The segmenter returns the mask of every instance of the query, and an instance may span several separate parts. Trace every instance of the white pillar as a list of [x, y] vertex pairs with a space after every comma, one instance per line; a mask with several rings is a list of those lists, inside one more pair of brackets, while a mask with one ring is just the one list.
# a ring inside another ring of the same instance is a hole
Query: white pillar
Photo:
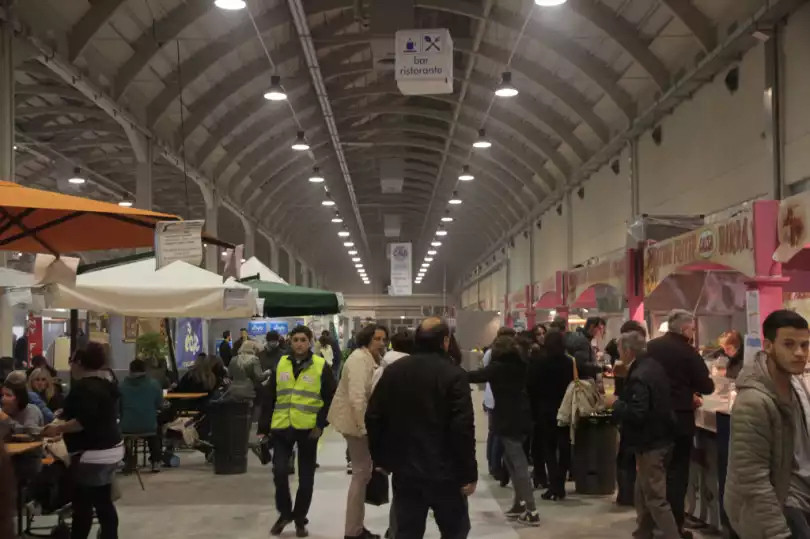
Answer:
[[244, 240], [243, 244], [244, 248], [243, 255], [246, 260], [254, 256], [255, 256], [255, 249], [256, 225], [248, 220], [243, 218], [244, 236]]
[[14, 150], [14, 124], [15, 110], [14, 87], [15, 83], [14, 74], [13, 44], [14, 40], [11, 23], [4, 21], [0, 21], [0, 181], [15, 181]]
[[270, 240], [270, 267], [275, 273], [280, 273], [280, 267], [279, 248], [278, 243], [274, 240]]
[[153, 206], [153, 145], [151, 139], [146, 139], [144, 143], [145, 153], [145, 160], [137, 162], [136, 169], [136, 197], [135, 206], [140, 209], [148, 210], [152, 210]]
[[[217, 238], [218, 232], [218, 221], [219, 199], [215, 195], [211, 197], [211, 204], [206, 206], [205, 232]], [[205, 251], [205, 269], [217, 273], [219, 268], [218, 251], [218, 247], [213, 245], [209, 244]]]

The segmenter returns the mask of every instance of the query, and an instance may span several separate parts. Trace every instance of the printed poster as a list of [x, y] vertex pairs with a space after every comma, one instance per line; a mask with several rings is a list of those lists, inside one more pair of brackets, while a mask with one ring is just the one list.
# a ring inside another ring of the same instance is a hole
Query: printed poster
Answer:
[[391, 273], [389, 294], [393, 296], [406, 296], [412, 294], [412, 284], [413, 280], [412, 269], [412, 245], [409, 241], [408, 243], [395, 243], [389, 244]]
[[175, 340], [175, 355], [178, 368], [189, 368], [194, 364], [196, 357], [202, 350], [203, 337], [202, 334], [202, 319], [198, 318], [182, 318], [177, 320]]

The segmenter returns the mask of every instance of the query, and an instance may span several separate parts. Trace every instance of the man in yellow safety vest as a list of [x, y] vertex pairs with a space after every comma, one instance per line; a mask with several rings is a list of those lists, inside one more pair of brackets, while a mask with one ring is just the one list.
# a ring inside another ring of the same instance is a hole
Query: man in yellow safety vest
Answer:
[[[280, 516], [271, 529], [271, 535], [278, 536], [289, 523], [295, 523], [297, 537], [307, 537], [307, 516], [312, 499], [318, 440], [327, 424], [327, 415], [336, 387], [336, 383], [332, 371], [323, 358], [313, 354], [311, 350], [313, 334], [307, 326], [298, 326], [290, 331], [291, 354], [281, 357], [274, 373], [267, 385], [267, 395], [263, 403], [259, 425], [259, 434], [264, 436], [272, 434], [274, 451], [273, 464], [276, 508]], [[295, 446], [297, 445], [299, 484], [294, 507], [291, 497], [289, 483], [289, 461]]]

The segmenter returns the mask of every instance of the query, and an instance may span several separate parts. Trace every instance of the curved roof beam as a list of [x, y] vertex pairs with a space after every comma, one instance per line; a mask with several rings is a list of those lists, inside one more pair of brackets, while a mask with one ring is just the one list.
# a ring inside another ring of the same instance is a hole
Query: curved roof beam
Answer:
[[716, 27], [712, 21], [692, 3], [692, 0], [663, 0], [663, 2], [670, 10], [674, 15], [680, 19], [695, 37], [705, 52], [711, 52], [717, 45], [717, 31]]
[[598, 0], [570, 0], [567, 4], [571, 10], [588, 20], [623, 48], [653, 80], [660, 90], [668, 88], [670, 81], [670, 73], [665, 65], [649, 48], [649, 42], [640, 35], [637, 28], [606, 5]]
[[153, 22], [151, 26], [147, 27], [131, 46], [134, 52], [114, 76], [112, 90], [113, 98], [117, 100], [123, 95], [135, 79], [161, 49], [164, 44], [171, 43], [186, 28], [202, 17], [214, 8], [214, 3], [210, 0], [187, 0], [178, 5], [161, 19]]
[[[406, 115], [419, 116], [439, 120], [449, 124], [452, 120], [451, 114], [427, 108], [407, 106], [398, 107], [384, 106], [370, 106], [365, 108], [346, 111], [336, 117], [341, 121], [354, 117], [370, 115]], [[496, 164], [505, 170], [518, 182], [531, 187], [532, 183], [527, 183], [521, 176], [520, 172], [515, 170], [513, 159], [505, 155], [505, 150], [509, 145], [509, 141], [493, 132], [489, 134], [497, 144], [488, 150], [474, 153], [473, 155]], [[534, 170], [531, 166], [526, 168], [538, 175], [547, 185], [548, 191], [552, 190], [556, 182], [552, 175], [546, 169], [541, 167], [540, 170]], [[469, 146], [464, 146], [459, 140], [453, 144], [463, 151], [470, 148], [472, 141], [470, 139]], [[464, 122], [458, 125], [476, 133], [477, 129]], [[543, 193], [533, 190], [538, 201], [543, 198]], [[446, 132], [443, 138], [447, 138]], [[375, 139], [374, 144], [379, 143]], [[362, 129], [361, 125], [358, 129]], [[500, 146], [505, 149], [498, 148]]]
[[[184, 60], [179, 67], [185, 87], [189, 86], [206, 72], [221, 59], [244, 45], [251, 40], [256, 39], [255, 30], [250, 22], [246, 21], [225, 34], [220, 36]], [[175, 65], [171, 73], [164, 78], [164, 89], [146, 106], [147, 125], [152, 127], [161, 119], [171, 105], [179, 96], [179, 89], [177, 84], [170, 84], [165, 81], [178, 80], [178, 66]], [[256, 16], [256, 23], [260, 32], [265, 33], [275, 28], [289, 23], [288, 10], [284, 4]], [[298, 50], [297, 46], [290, 49], [294, 55]], [[271, 54], [281, 52], [271, 50]]]
[[[553, 50], [599, 86], [624, 114], [631, 121], [636, 113], [636, 105], [631, 95], [618, 84], [621, 75], [574, 40], [557, 31], [552, 27], [533, 18], [528, 23], [524, 38], [536, 41]], [[485, 20], [484, 9], [479, 5], [463, 3], [453, 0], [417, 0], [413, 3], [418, 7], [448, 12], [479, 20]], [[488, 17], [489, 21], [505, 27], [518, 33], [524, 24], [524, 17], [501, 7], [493, 6]]]
[[[398, 122], [391, 124], [382, 124], [375, 123], [365, 124], [353, 129], [345, 130], [344, 135], [353, 135], [364, 137], [378, 133], [413, 133], [446, 139], [448, 134], [444, 130], [409, 122]], [[553, 191], [557, 183], [542, 163], [528, 161], [518, 153], [514, 151], [510, 145], [502, 145], [504, 153], [512, 157], [511, 159], [521, 164], [533, 174], [543, 179], [542, 187], [547, 195]], [[452, 144], [461, 150], [468, 149], [475, 138], [463, 137], [454, 137]], [[459, 121], [459, 127], [466, 127], [475, 134], [475, 128], [470, 125]], [[373, 138], [371, 142], [376, 144], [377, 139]]]
[[[495, 114], [490, 115], [489, 121], [495, 122], [503, 131], [507, 131], [519, 138], [521, 142], [534, 152], [553, 163], [565, 179], [571, 173], [571, 163], [557, 150], [555, 141], [529, 123], [524, 121], [522, 117], [503, 108], [498, 108]], [[488, 103], [482, 100], [473, 98], [469, 93], [462, 111], [473, 122], [486, 111]], [[451, 104], [456, 101], [451, 97], [443, 95], [426, 95], [421, 97], [445, 103]], [[397, 89], [393, 84], [385, 88], [378, 88], [376, 94], [389, 94], [396, 95]], [[465, 124], [471, 129], [478, 130], [478, 122]]]
[[[268, 171], [268, 177], [263, 184], [256, 188], [261, 189], [266, 183], [273, 186], [257, 208], [252, 208], [258, 210], [253, 214], [262, 215], [266, 210], [268, 205], [274, 201], [275, 194], [289, 183], [309, 171], [308, 166], [299, 166], [293, 169], [291, 160], [279, 167], [276, 172]], [[520, 212], [527, 211], [532, 202], [525, 197], [525, 184], [515, 185], [511, 182], [505, 182], [503, 177], [497, 168], [493, 167], [487, 162], [479, 163], [478, 169], [482, 178], [487, 178], [497, 184], [510, 194]], [[402, 153], [408, 154], [407, 146], [400, 146], [399, 148], [385, 149], [381, 152], [375, 152], [365, 151], [361, 153], [364, 158], [382, 154], [389, 155], [398, 155]], [[467, 163], [467, 155], [458, 153], [452, 147], [447, 157], [455, 162], [458, 168]], [[312, 164], [323, 168], [323, 163], [329, 161], [330, 157], [322, 157]], [[347, 152], [347, 159], [351, 161], [351, 152]], [[425, 154], [418, 154], [426, 159]]]
[[15, 94], [18, 96], [30, 96], [28, 97], [47, 95], [76, 100], [84, 100], [82, 94], [73, 88], [61, 85], [49, 84], [27, 84], [17, 83], [15, 86]]
[[56, 118], [71, 115], [78, 115], [99, 120], [109, 119], [109, 115], [100, 109], [77, 106], [66, 106], [68, 105], [56, 106], [51, 105], [49, 106], [32, 106], [16, 107], [15, 112], [15, 118], [26, 118], [37, 117], [43, 120], [49, 117]]
[[79, 57], [96, 34], [127, 0], [97, 0], [90, 3], [90, 7], [76, 24], [69, 30], [67, 38], [68, 46], [68, 58], [72, 63]]

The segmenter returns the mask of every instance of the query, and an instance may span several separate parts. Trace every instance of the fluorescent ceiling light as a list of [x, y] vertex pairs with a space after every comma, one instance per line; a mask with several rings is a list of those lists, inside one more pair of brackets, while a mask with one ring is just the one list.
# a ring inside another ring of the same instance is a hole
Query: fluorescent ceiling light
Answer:
[[495, 94], [496, 96], [504, 98], [508, 98], [517, 96], [519, 92], [516, 87], [512, 84], [511, 79], [511, 72], [504, 72], [502, 75], [502, 81], [498, 88], [496, 89]]
[[309, 182], [314, 183], [322, 183], [325, 181], [324, 177], [320, 174], [319, 169], [318, 167], [314, 167], [312, 173], [309, 178]]
[[463, 168], [461, 173], [458, 178], [461, 181], [470, 181], [474, 180], [474, 175], [472, 174], [471, 173], [468, 165], [465, 165]]
[[486, 149], [492, 147], [492, 143], [487, 139], [485, 129], [480, 129], [478, 133], [479, 135], [477, 140], [473, 144], [474, 148], [482, 149]]
[[453, 222], [454, 220], [455, 219], [451, 216], [448, 215], [444, 216], [441, 219], [442, 222]]
[[304, 131], [298, 131], [296, 139], [292, 145], [291, 148], [296, 151], [305, 151], [311, 149], [305, 137]]
[[271, 75], [271, 85], [267, 92], [264, 94], [264, 98], [270, 101], [283, 101], [287, 99], [287, 95], [285, 91], [281, 88], [280, 83], [280, 77], [277, 75]]
[[215, 0], [214, 5], [221, 9], [230, 11], [243, 10], [246, 6], [246, 2], [243, 0]]
[[132, 207], [133, 205], [134, 204], [130, 201], [119, 201], [118, 204], [119, 206], [124, 207]]

